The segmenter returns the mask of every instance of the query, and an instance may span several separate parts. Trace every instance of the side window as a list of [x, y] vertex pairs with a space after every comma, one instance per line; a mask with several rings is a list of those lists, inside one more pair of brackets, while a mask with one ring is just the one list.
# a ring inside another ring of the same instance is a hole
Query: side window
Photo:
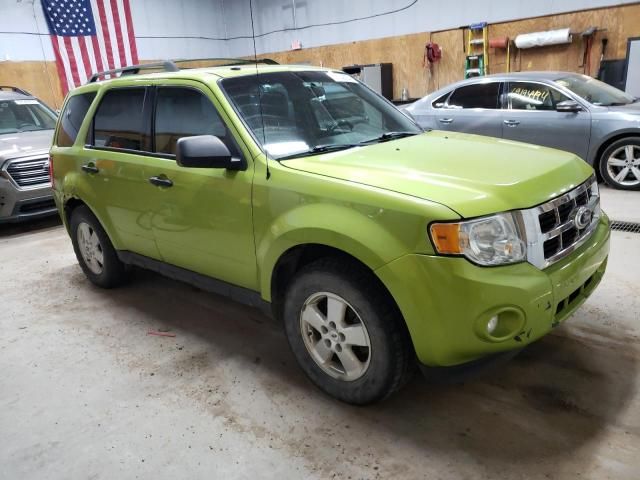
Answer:
[[72, 96], [68, 101], [63, 111], [60, 116], [60, 127], [56, 143], [59, 147], [69, 147], [74, 144], [83, 121], [90, 106], [94, 99], [96, 94], [94, 92]]
[[94, 118], [94, 146], [134, 150], [149, 150], [148, 139], [144, 132], [144, 118], [145, 88], [123, 88], [108, 91], [104, 96]]
[[447, 93], [438, 98], [434, 101], [432, 103], [432, 107], [437, 109], [439, 108], [443, 108], [445, 104], [447, 99], [449, 96], [451, 92], [447, 92]]
[[509, 84], [507, 92], [507, 98], [510, 109], [517, 110], [537, 110], [535, 111], [555, 110], [555, 105], [559, 102], [570, 99], [563, 94], [555, 89], [543, 84], [524, 82], [513, 82]]
[[222, 140], [234, 156], [239, 156], [239, 151], [232, 137], [211, 101], [203, 94], [193, 89], [176, 87], [161, 87], [157, 89], [155, 121], [155, 148], [157, 153], [176, 155], [176, 142], [183, 137], [202, 135], [215, 135]]
[[461, 87], [455, 90], [448, 99], [448, 108], [458, 108], [469, 109], [473, 108], [494, 109], [498, 109], [498, 98], [500, 86], [500, 82], [492, 82], [488, 83], [479, 83]]

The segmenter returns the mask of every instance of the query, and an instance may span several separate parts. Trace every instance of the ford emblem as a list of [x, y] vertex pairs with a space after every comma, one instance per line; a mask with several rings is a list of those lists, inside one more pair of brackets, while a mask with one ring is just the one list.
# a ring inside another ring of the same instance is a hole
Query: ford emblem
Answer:
[[581, 230], [589, 226], [591, 222], [593, 217], [593, 213], [590, 208], [585, 206], [580, 206], [575, 212], [573, 217], [574, 223], [577, 228]]

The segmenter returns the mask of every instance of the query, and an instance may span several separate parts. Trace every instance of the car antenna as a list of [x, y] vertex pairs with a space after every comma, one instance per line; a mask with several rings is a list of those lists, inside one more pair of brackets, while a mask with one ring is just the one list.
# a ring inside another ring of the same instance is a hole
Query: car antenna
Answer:
[[262, 107], [261, 92], [259, 80], [258, 61], [257, 57], [256, 38], [255, 33], [253, 11], [252, 4], [252, 0], [249, 0], [250, 10], [250, 15], [252, 31], [252, 35], [254, 54], [254, 58], [256, 73], [256, 81], [258, 96], [258, 100], [259, 110], [262, 127], [263, 145], [265, 153], [266, 169], [266, 178], [267, 180], [271, 177], [269, 166], [269, 155], [266, 149], [266, 139], [264, 119]]

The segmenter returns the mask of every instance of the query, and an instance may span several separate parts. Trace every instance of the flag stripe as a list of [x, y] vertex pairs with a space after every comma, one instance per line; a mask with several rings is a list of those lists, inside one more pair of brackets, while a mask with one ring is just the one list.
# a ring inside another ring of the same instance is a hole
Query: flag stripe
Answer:
[[108, 32], [109, 44], [115, 68], [120, 68], [122, 64], [120, 58], [118, 51], [118, 43], [115, 31], [113, 15], [110, 4], [110, 0], [101, 0], [105, 14], [106, 28]]
[[78, 74], [78, 69], [76, 61], [71, 43], [71, 37], [65, 36], [61, 38], [63, 38], [64, 45], [68, 60], [70, 73], [73, 79], [73, 85], [80, 85], [80, 78]]
[[61, 83], [62, 91], [65, 96], [69, 89], [69, 82], [67, 76], [68, 71], [65, 67], [60, 49], [58, 42], [58, 37], [54, 35], [51, 35], [52, 44], [56, 61], [56, 66]]
[[[103, 71], [110, 68], [108, 60], [106, 53], [106, 47], [101, 22], [97, 21], [99, 22], [95, 22], [96, 28], [96, 34], [93, 38], [94, 47], [94, 51], [98, 52], [97, 57], [100, 61], [98, 62], [102, 65], [99, 69], [99, 71]], [[94, 12], [98, 12], [97, 0], [91, 0], [91, 5]], [[99, 45], [96, 48], [96, 42]]]
[[125, 65], [132, 65], [131, 49], [125, 47], [129, 40], [128, 33], [128, 26], [125, 13], [125, 8], [122, 0], [117, 0], [118, 9], [120, 21], [120, 27], [122, 43], [123, 48], [125, 55]]
[[91, 74], [92, 70], [93, 70], [89, 56], [86, 43], [85, 41], [85, 37], [77, 37], [82, 62], [81, 62], [83, 70], [83, 75], [81, 75], [81, 83], [85, 83]]
[[137, 47], [134, 34], [133, 25], [130, 6], [129, 0], [123, 0], [124, 6], [125, 19], [126, 19], [129, 45], [131, 52], [132, 64], [138, 64], [138, 58]]
[[127, 61], [125, 52], [124, 41], [122, 33], [118, 5], [116, 0], [110, 0], [110, 6], [111, 8], [114, 27], [114, 32], [117, 40], [118, 52], [120, 60], [121, 65], [126, 65]]
[[105, 12], [105, 8], [104, 4], [101, 0], [97, 0], [98, 12], [99, 12], [100, 24], [102, 32], [102, 37], [104, 41], [105, 49], [106, 56], [108, 61], [109, 69], [117, 68], [115, 66], [111, 43], [111, 39], [107, 23], [107, 18]]

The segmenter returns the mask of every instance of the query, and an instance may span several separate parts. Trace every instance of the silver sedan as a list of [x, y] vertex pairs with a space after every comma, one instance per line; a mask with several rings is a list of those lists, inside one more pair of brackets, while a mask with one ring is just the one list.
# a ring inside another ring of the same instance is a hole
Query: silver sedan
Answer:
[[425, 128], [466, 132], [524, 142], [561, 149], [575, 153], [597, 169], [608, 184], [619, 189], [640, 190], [640, 102], [622, 91], [585, 75], [563, 72], [521, 72], [472, 78], [447, 86], [409, 105], [400, 107]]

